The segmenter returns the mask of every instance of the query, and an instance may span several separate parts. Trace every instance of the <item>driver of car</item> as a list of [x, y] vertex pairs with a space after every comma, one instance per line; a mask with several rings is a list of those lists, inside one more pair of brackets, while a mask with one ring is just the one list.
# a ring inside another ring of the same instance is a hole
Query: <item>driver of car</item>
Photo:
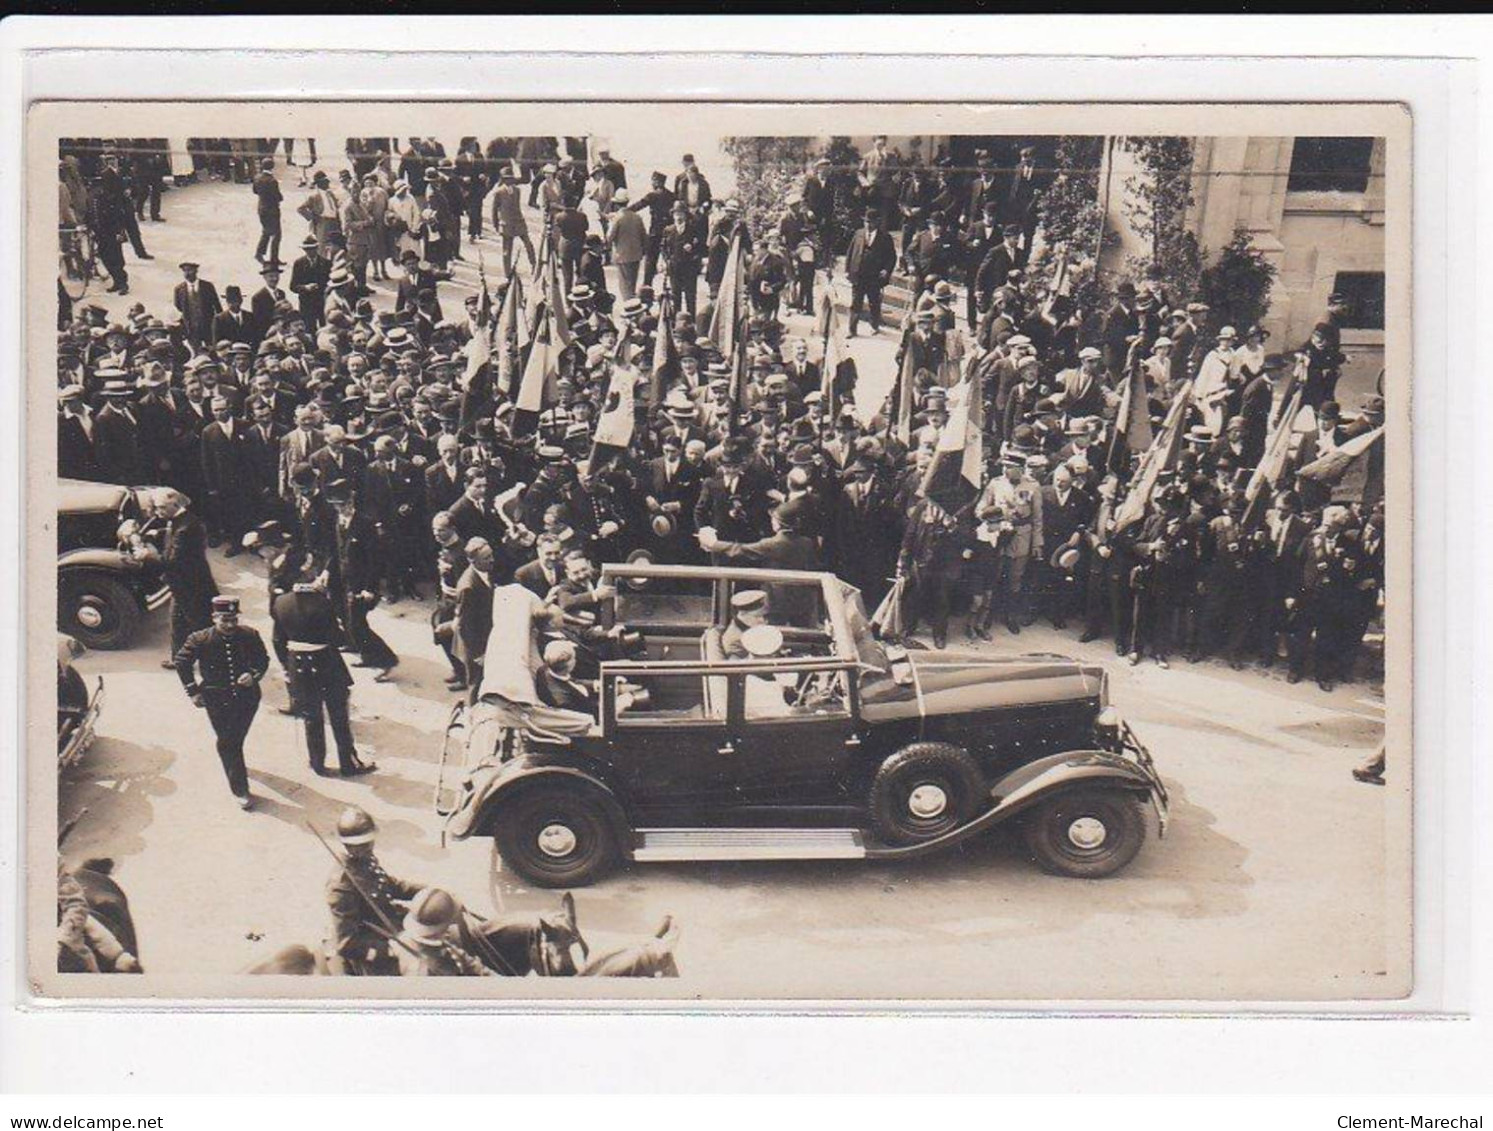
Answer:
[[748, 659], [748, 653], [742, 642], [743, 635], [750, 629], [765, 622], [767, 602], [767, 595], [764, 590], [748, 589], [736, 592], [731, 598], [732, 622], [726, 627], [721, 636], [722, 652], [727, 659]]

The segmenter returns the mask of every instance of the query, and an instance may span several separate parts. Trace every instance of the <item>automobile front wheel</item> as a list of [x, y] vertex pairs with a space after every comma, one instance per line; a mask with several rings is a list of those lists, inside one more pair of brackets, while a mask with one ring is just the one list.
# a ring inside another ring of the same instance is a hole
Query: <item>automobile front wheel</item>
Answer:
[[141, 610], [134, 594], [129, 588], [106, 574], [85, 571], [64, 574], [59, 581], [58, 630], [75, 637], [90, 649], [115, 650], [128, 647], [138, 628], [141, 618]]
[[983, 781], [977, 765], [968, 752], [950, 744], [935, 742], [916, 742], [887, 757], [878, 770], [870, 788], [869, 809], [873, 829], [884, 842], [895, 845], [915, 844], [941, 836], [959, 827], [973, 816], [983, 794]]
[[1025, 819], [1025, 838], [1028, 849], [1043, 869], [1054, 874], [1077, 878], [1101, 878], [1119, 871], [1137, 855], [1146, 837], [1145, 815], [1135, 795], [1119, 789], [1087, 789], [1065, 792], [1035, 806]]
[[502, 861], [523, 879], [540, 888], [587, 886], [606, 873], [615, 861], [618, 847], [607, 811], [592, 787], [554, 785], [530, 786], [498, 810], [493, 831]]

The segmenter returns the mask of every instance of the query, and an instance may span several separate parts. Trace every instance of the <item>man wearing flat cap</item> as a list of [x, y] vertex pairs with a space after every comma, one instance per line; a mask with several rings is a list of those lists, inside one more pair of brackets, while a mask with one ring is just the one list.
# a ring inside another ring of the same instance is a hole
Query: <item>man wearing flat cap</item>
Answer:
[[213, 321], [223, 309], [214, 283], [198, 278], [199, 264], [189, 260], [179, 264], [184, 280], [175, 287], [174, 304], [182, 319], [182, 328], [185, 339], [201, 350], [216, 340], [213, 336]]
[[259, 632], [239, 623], [239, 602], [237, 597], [217, 596], [211, 600], [212, 626], [190, 634], [173, 656], [174, 668], [193, 704], [204, 708], [216, 737], [216, 748], [231, 791], [241, 808], [248, 810], [252, 804], [244, 758], [243, 745], [262, 700], [259, 685], [269, 666], [268, 654]]

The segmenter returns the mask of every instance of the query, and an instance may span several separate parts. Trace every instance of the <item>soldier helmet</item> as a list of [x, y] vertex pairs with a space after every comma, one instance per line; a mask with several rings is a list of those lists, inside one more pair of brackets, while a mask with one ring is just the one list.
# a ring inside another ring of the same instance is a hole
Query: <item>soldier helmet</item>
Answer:
[[375, 837], [376, 825], [370, 814], [360, 807], [350, 806], [340, 814], [337, 824], [337, 835], [343, 845], [359, 845], [372, 843]]
[[446, 931], [456, 920], [461, 910], [453, 896], [440, 888], [427, 888], [420, 891], [409, 904], [409, 911], [403, 922], [404, 931], [417, 941], [435, 944], [441, 941]]

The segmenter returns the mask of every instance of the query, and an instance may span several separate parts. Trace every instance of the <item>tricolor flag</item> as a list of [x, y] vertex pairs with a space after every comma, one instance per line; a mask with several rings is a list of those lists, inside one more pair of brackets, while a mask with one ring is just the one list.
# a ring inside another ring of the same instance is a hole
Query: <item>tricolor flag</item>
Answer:
[[720, 286], [712, 310], [706, 336], [710, 338], [722, 357], [732, 357], [736, 350], [742, 301], [745, 290], [745, 259], [742, 228], [738, 227], [733, 235]]
[[556, 343], [556, 317], [546, 303], [540, 303], [540, 319], [523, 372], [516, 402], [515, 433], [525, 434], [537, 427], [539, 413], [558, 401], [559, 359], [564, 347]]
[[1114, 513], [1115, 529], [1120, 531], [1144, 518], [1161, 473], [1175, 461], [1183, 439], [1183, 425], [1192, 394], [1192, 384], [1189, 380], [1178, 390], [1161, 427], [1142, 459], [1129, 491]]
[[940, 433], [935, 450], [922, 482], [922, 493], [951, 513], [957, 512], [975, 499], [981, 490], [984, 459], [984, 394], [980, 367], [972, 366], [969, 375], [950, 390], [948, 397], [948, 418]]
[[552, 317], [552, 341], [556, 343], [560, 350], [570, 346], [574, 340], [569, 323], [569, 306], [562, 289], [561, 278], [557, 259], [552, 255], [549, 267], [549, 307]]
[[596, 424], [590, 456], [590, 471], [594, 474], [597, 469], [620, 457], [630, 447], [635, 423], [635, 388], [643, 379], [642, 374], [629, 366], [617, 365], [612, 370], [607, 395]]

